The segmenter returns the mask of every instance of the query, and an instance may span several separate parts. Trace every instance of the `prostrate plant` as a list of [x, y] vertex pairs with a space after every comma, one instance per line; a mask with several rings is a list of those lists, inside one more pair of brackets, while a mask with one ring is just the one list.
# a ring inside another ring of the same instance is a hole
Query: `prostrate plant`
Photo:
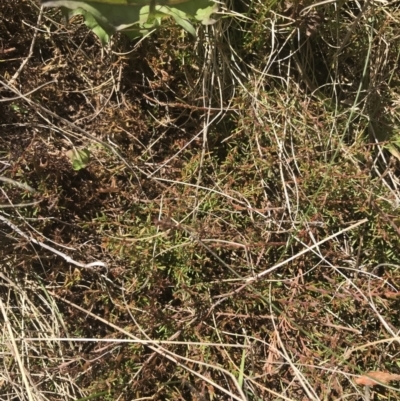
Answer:
[[200, 22], [206, 25], [216, 22], [210, 16], [218, 10], [217, 4], [212, 0], [162, 0], [159, 2], [155, 0], [88, 0], [84, 1], [68, 0], [42, 0], [43, 6], [52, 7], [62, 7], [68, 18], [77, 15], [83, 15], [87, 26], [93, 30], [103, 43], [107, 43], [111, 35], [117, 31], [121, 31], [128, 35], [131, 39], [139, 37], [148, 33], [153, 29], [157, 28], [161, 23], [162, 19], [172, 18], [182, 27], [195, 37], [195, 29], [191, 22]]
[[79, 150], [77, 149], [73, 149], [66, 152], [66, 154], [70, 160], [72, 164], [72, 168], [76, 171], [86, 168], [90, 160], [90, 152], [88, 149], [84, 148]]

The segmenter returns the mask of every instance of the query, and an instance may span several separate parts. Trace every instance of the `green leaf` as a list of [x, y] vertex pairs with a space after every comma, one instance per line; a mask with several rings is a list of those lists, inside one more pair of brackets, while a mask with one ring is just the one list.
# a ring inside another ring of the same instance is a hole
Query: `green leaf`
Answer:
[[90, 160], [90, 153], [88, 149], [85, 148], [80, 150], [74, 149], [67, 151], [66, 153], [72, 164], [72, 168], [76, 171], [83, 169], [89, 164]]
[[195, 16], [196, 20], [200, 21], [203, 25], [210, 25], [215, 23], [217, 21], [210, 16], [218, 11], [218, 6], [219, 5], [215, 4], [203, 9], [202, 8], [198, 9], [196, 14]]
[[69, 11], [68, 14], [68, 19], [75, 15], [82, 15], [85, 20], [85, 25], [87, 26], [98, 36], [102, 43], [104, 45], [109, 42], [110, 37], [113, 32], [111, 29], [103, 28], [92, 14], [88, 12], [81, 8], [77, 8]]
[[50, 7], [64, 7], [72, 11], [73, 14], [81, 14], [85, 17], [86, 23], [90, 28], [94, 30], [104, 44], [108, 41], [109, 35], [117, 31], [122, 31], [132, 38], [140, 36], [148, 32], [152, 29], [160, 25], [162, 18], [171, 17], [182, 27], [193, 35], [195, 35], [195, 30], [190, 20], [201, 22], [205, 24], [212, 23], [211, 14], [216, 12], [218, 7], [213, 0], [101, 0], [42, 0], [42, 5]]
[[192, 24], [189, 22], [188, 16], [189, 15], [184, 12], [174, 7], [173, 8], [161, 6], [156, 6], [156, 10], [162, 13], [166, 16], [171, 16], [176, 22], [179, 25], [188, 32], [194, 36], [196, 36], [196, 33], [194, 28]]

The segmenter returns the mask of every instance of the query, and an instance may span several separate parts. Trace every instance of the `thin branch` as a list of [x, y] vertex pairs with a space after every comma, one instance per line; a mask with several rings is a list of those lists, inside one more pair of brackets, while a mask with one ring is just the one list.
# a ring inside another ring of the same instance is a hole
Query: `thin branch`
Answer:
[[107, 266], [104, 262], [98, 261], [93, 262], [85, 264], [76, 261], [70, 257], [63, 253], [46, 244], [31, 237], [25, 233], [21, 230], [15, 225], [3, 216], [0, 215], [0, 220], [7, 224], [11, 228], [18, 234], [30, 242], [31, 242], [63, 258], [67, 262], [79, 267], [84, 268], [103, 267], [107, 268]]

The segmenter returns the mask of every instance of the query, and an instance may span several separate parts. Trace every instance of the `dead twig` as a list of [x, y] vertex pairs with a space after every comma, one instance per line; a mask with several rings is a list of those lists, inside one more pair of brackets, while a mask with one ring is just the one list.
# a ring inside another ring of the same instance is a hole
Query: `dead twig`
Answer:
[[[39, 30], [35, 29], [33, 35], [33, 36], [29, 50], [28, 56], [25, 58], [18, 69], [12, 77], [8, 82], [8, 85], [12, 86], [18, 78], [24, 68], [32, 56], [33, 54], [33, 50], [36, 42], [38, 31]], [[41, 7], [39, 13], [37, 21], [37, 26], [39, 26], [41, 22], [43, 11], [43, 7]]]

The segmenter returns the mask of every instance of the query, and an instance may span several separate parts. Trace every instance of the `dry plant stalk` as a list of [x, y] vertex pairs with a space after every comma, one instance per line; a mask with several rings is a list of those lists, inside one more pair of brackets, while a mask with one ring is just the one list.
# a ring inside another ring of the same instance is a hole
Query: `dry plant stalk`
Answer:
[[388, 372], [378, 371], [367, 372], [366, 374], [356, 378], [354, 381], [357, 385], [372, 386], [382, 384], [388, 384], [392, 381], [400, 380], [400, 374], [393, 374]]

